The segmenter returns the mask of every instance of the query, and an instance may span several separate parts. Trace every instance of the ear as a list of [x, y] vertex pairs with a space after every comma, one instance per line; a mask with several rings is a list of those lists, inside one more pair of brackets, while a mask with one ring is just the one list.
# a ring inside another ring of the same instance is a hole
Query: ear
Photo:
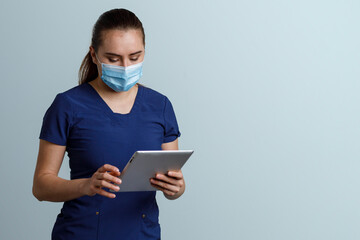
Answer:
[[89, 50], [92, 60], [92, 62], [97, 65], [98, 63], [98, 62], [95, 55], [95, 51], [92, 45], [91, 47], [90, 45]]

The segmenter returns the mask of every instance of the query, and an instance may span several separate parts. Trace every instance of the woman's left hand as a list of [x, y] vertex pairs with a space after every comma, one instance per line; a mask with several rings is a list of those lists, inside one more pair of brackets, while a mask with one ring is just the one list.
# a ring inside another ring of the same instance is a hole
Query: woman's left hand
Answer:
[[178, 171], [170, 171], [169, 170], [167, 174], [156, 174], [155, 178], [151, 178], [150, 181], [151, 185], [156, 188], [156, 189], [161, 190], [168, 199], [175, 199], [181, 196], [183, 193], [185, 189], [185, 184], [182, 172], [180, 170]]

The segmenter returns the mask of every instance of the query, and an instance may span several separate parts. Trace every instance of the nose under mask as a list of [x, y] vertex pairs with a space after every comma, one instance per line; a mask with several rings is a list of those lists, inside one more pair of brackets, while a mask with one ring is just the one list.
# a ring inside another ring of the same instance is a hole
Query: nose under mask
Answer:
[[111, 88], [116, 92], [127, 91], [132, 87], [138, 82], [142, 75], [142, 70], [143, 62], [142, 62], [132, 65], [125, 67], [121, 66], [117, 66], [109, 64], [101, 63], [98, 58], [97, 55], [96, 57], [102, 68], [102, 73], [101, 78], [105, 84]]

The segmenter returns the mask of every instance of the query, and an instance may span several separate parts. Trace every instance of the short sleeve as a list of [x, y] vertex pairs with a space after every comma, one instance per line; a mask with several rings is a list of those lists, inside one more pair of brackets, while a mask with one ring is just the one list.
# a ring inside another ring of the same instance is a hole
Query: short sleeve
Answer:
[[180, 133], [174, 110], [170, 101], [166, 96], [165, 100], [164, 115], [165, 128], [164, 137], [163, 143], [171, 142], [175, 140], [176, 140], [176, 138], [180, 137], [181, 133]]
[[67, 98], [62, 93], [58, 93], [52, 103], [44, 115], [41, 129], [39, 139], [43, 139], [56, 144], [66, 146], [67, 140], [69, 133], [71, 124], [72, 114], [71, 110], [71, 106]]

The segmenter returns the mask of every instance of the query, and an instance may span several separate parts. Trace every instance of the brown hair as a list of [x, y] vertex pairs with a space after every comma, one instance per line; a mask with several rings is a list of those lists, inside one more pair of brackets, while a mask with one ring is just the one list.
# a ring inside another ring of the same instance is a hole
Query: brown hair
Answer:
[[[91, 45], [97, 53], [99, 47], [102, 43], [102, 33], [107, 30], [111, 30], [115, 29], [122, 30], [127, 30], [132, 29], [141, 30], [143, 38], [143, 43], [145, 46], [145, 35], [143, 27], [141, 22], [134, 13], [128, 10], [124, 9], [112, 9], [102, 14], [98, 19], [95, 24], [93, 28]], [[97, 65], [92, 62], [91, 54], [89, 49], [89, 51], [83, 60], [80, 67], [78, 77], [79, 75], [79, 85], [94, 80], [98, 75]]]

